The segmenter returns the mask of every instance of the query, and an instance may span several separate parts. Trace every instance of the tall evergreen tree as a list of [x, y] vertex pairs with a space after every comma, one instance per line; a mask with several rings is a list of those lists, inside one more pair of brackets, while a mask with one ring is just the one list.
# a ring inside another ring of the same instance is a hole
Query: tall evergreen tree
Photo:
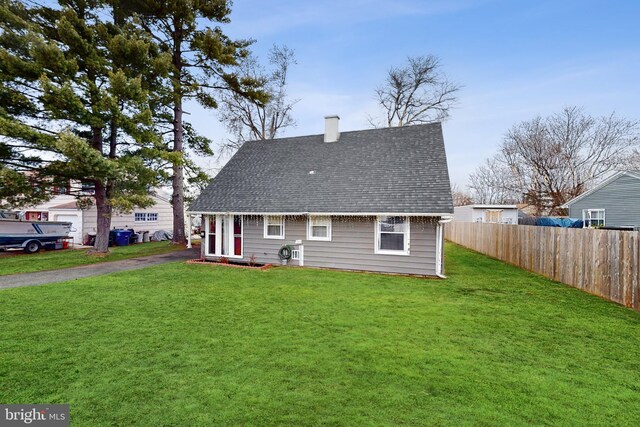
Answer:
[[36, 101], [40, 93], [38, 81], [43, 69], [32, 59], [31, 46], [43, 42], [32, 29], [29, 11], [21, 2], [0, 0], [0, 136], [0, 203], [0, 210], [31, 203], [37, 204], [50, 198], [50, 194], [37, 184], [39, 177], [39, 170], [45, 163], [41, 152], [37, 153], [30, 149], [36, 146], [49, 148], [53, 146], [55, 133], [48, 130], [46, 126], [40, 126], [40, 120], [46, 117]]
[[[36, 7], [28, 10], [17, 3], [4, 1], [2, 8], [11, 17], [17, 17], [3, 35], [21, 38], [28, 43], [21, 51], [3, 42], [1, 53], [17, 64], [31, 63], [31, 69], [24, 67], [6, 67], [2, 93], [12, 94], [26, 101], [20, 111], [3, 111], [0, 131], [10, 156], [28, 152], [30, 158], [4, 165], [18, 175], [31, 167], [32, 173], [25, 174], [45, 193], [52, 180], [79, 180], [91, 182], [95, 190], [94, 198], [98, 214], [95, 251], [107, 252], [112, 211], [129, 210], [136, 206], [147, 206], [153, 203], [147, 192], [158, 182], [158, 173], [153, 167], [158, 139], [153, 132], [149, 96], [140, 73], [154, 66], [149, 43], [124, 19], [118, 8], [108, 1], [60, 0], [60, 8]], [[17, 193], [20, 189], [17, 184], [7, 192]]]
[[168, 92], [157, 99], [166, 109], [158, 109], [160, 119], [170, 124], [171, 138], [167, 140], [167, 149], [175, 154], [171, 168], [173, 193], [172, 200], [174, 218], [173, 243], [182, 243], [186, 242], [184, 213], [185, 209], [185, 166], [191, 166], [195, 178], [202, 178], [202, 174], [193, 165], [186, 153], [186, 147], [198, 154], [212, 155], [211, 141], [201, 136], [183, 120], [185, 100], [194, 99], [206, 108], [217, 108], [217, 94], [221, 91], [237, 92], [249, 98], [266, 102], [269, 98], [261, 89], [264, 82], [248, 77], [239, 77], [236, 71], [240, 61], [248, 55], [249, 40], [230, 40], [218, 26], [229, 22], [230, 2], [225, 0], [131, 0], [124, 3], [129, 11], [137, 15], [138, 22], [151, 36], [161, 51], [169, 55], [171, 59]]

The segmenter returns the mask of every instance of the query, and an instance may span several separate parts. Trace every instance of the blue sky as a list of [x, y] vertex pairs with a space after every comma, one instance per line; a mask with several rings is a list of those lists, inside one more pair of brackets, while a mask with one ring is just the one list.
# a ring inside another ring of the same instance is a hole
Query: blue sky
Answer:
[[[341, 118], [341, 130], [368, 129], [367, 113], [376, 113], [374, 90], [384, 79], [386, 70], [393, 65], [401, 65], [408, 56], [435, 54], [441, 58], [443, 69], [449, 78], [463, 85], [458, 106], [443, 127], [452, 182], [465, 187], [468, 175], [481, 161], [495, 152], [505, 132], [516, 122], [559, 111], [564, 105], [579, 105], [593, 115], [603, 115], [615, 111], [622, 116], [640, 120], [640, 1], [538, 0], [435, 0], [277, 1], [235, 0], [231, 17], [232, 23], [223, 28], [231, 37], [256, 39], [253, 49], [262, 59], [274, 43], [286, 45], [295, 50], [298, 63], [291, 71], [289, 93], [300, 100], [293, 111], [298, 125], [282, 134], [288, 136], [322, 133], [324, 115], [338, 113]], [[190, 119], [200, 132], [219, 142], [226, 137], [224, 128], [215, 122], [216, 113], [190, 104]], [[200, 159], [199, 163], [210, 170], [219, 166], [213, 159]]]

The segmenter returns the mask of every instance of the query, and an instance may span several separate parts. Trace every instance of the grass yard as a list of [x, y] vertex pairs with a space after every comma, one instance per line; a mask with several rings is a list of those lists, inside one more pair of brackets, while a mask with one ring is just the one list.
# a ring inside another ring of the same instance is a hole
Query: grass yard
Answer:
[[70, 403], [72, 426], [148, 425], [153, 426], [264, 425], [502, 425], [607, 426], [640, 425], [640, 314], [449, 244], [446, 281], [322, 270], [279, 268], [264, 271], [172, 263], [149, 269], [78, 280], [68, 283], [0, 291], [0, 403]]
[[14, 274], [59, 269], [110, 261], [114, 261], [143, 256], [162, 254], [184, 249], [184, 246], [173, 245], [166, 241], [164, 242], [153, 242], [110, 248], [110, 253], [106, 256], [97, 256], [88, 254], [88, 249], [43, 251], [36, 254], [26, 254], [20, 251], [13, 251], [0, 255], [0, 276]]

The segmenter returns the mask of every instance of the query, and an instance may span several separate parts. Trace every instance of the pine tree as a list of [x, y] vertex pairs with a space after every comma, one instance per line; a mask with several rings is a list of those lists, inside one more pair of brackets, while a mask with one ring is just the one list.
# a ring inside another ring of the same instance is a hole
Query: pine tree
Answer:
[[[53, 180], [80, 180], [92, 183], [95, 190], [94, 198], [97, 210], [97, 232], [94, 251], [107, 252], [111, 216], [114, 210], [128, 211], [135, 206], [145, 207], [152, 203], [148, 190], [162, 178], [153, 166], [158, 157], [159, 139], [154, 132], [148, 93], [141, 73], [156, 66], [149, 41], [124, 19], [117, 5], [106, 1], [66, 0], [60, 8], [44, 7], [26, 8], [14, 2], [4, 2], [1, 7], [10, 16], [17, 17], [2, 36], [22, 38], [27, 43], [21, 51], [2, 41], [2, 54], [10, 59], [9, 63], [32, 63], [33, 70], [7, 66], [8, 74], [4, 75], [2, 92], [28, 100], [21, 111], [6, 112], [1, 116], [0, 131], [9, 146], [8, 155], [15, 157], [24, 147], [37, 154], [30, 163], [21, 158], [21, 163], [5, 164], [12, 174], [21, 174], [36, 182], [41, 192], [46, 192]], [[13, 185], [6, 192], [18, 195], [21, 185]]]
[[0, 133], [3, 137], [0, 141], [0, 209], [6, 209], [31, 203], [36, 204], [48, 199], [50, 194], [37, 185], [39, 178], [38, 170], [45, 162], [41, 153], [28, 150], [34, 146], [52, 148], [55, 134], [40, 126], [40, 122], [45, 116], [38, 106], [37, 99], [40, 92], [37, 87], [39, 78], [43, 71], [39, 65], [32, 60], [30, 47], [41, 41], [33, 31], [28, 9], [20, 2], [0, 0]]
[[136, 14], [139, 24], [153, 39], [159, 49], [172, 59], [169, 75], [168, 93], [158, 94], [158, 126], [169, 125], [171, 137], [166, 146], [174, 155], [171, 168], [173, 193], [172, 200], [174, 221], [173, 230], [173, 242], [182, 244], [186, 241], [184, 212], [185, 208], [185, 167], [192, 172], [192, 178], [202, 179], [203, 175], [188, 158], [186, 147], [197, 154], [212, 155], [211, 141], [197, 133], [183, 118], [185, 101], [195, 99], [206, 108], [218, 108], [216, 95], [223, 91], [231, 91], [266, 103], [268, 96], [260, 89], [264, 82], [248, 77], [239, 77], [236, 71], [240, 61], [249, 54], [248, 47], [252, 42], [248, 40], [232, 40], [224, 35], [218, 24], [229, 23], [230, 2], [223, 0], [205, 0], [201, 1], [185, 0], [166, 1], [162, 0], [131, 0], [123, 3], [129, 12]]

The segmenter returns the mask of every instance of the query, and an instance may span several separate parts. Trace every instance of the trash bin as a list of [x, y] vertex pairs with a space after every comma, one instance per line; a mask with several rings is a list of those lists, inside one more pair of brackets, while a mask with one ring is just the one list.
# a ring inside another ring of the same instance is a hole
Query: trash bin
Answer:
[[137, 243], [138, 241], [138, 236], [133, 229], [126, 230], [130, 232], [129, 239], [129, 244], [132, 245]]
[[129, 244], [129, 240], [131, 236], [131, 231], [125, 230], [112, 230], [111, 233], [113, 234], [114, 238], [114, 242], [116, 246], [128, 246]]
[[96, 233], [94, 232], [89, 232], [88, 234], [88, 238], [86, 242], [87, 245], [91, 246], [95, 246]]
[[143, 242], [150, 242], [150, 232], [148, 231], [144, 231], [143, 234]]

